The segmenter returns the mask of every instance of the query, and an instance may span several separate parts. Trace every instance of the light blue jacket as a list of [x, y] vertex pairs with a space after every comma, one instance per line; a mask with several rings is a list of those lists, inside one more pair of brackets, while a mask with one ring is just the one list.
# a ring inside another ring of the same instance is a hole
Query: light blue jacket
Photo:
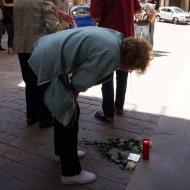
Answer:
[[34, 50], [30, 59], [29, 63], [35, 73], [38, 77], [38, 85], [41, 85], [50, 82], [50, 84], [45, 93], [44, 98], [45, 102], [53, 116], [61, 123], [66, 126], [67, 126], [76, 110], [72, 87], [73, 87], [79, 91], [85, 91], [94, 85], [100, 80], [104, 78], [117, 69], [120, 62], [120, 48], [123, 35], [120, 33], [114, 30], [97, 27], [84, 27], [80, 28], [70, 29], [42, 37], [36, 42]]

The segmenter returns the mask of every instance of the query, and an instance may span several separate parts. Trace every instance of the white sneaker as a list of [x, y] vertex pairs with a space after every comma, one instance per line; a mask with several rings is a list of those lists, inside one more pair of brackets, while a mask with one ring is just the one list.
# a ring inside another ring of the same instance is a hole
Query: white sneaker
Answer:
[[85, 184], [93, 182], [96, 180], [96, 175], [92, 173], [82, 170], [79, 175], [71, 176], [72, 177], [68, 176], [70, 177], [66, 176], [61, 176], [61, 182], [64, 184]]
[[[77, 151], [79, 159], [83, 159], [85, 156], [85, 152], [83, 151], [78, 150], [78, 153]], [[54, 155], [54, 158], [56, 162], [59, 162], [60, 160], [60, 156]]]

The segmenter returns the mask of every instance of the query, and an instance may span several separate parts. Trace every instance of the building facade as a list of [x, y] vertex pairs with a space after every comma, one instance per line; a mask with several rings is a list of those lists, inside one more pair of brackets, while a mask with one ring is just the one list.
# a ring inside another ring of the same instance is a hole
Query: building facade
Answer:
[[[179, 7], [188, 12], [190, 12], [190, 0], [160, 0], [161, 7], [162, 6], [175, 6]], [[91, 3], [90, 2], [90, 0], [63, 0], [61, 1], [66, 1], [74, 5], [85, 4]]]
[[175, 6], [179, 7], [188, 12], [190, 12], [190, 0], [160, 0], [161, 4], [161, 6]]

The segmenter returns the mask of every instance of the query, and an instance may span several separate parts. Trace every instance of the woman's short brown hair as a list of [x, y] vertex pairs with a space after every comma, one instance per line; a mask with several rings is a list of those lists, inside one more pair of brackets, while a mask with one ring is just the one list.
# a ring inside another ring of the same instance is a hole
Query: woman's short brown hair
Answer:
[[122, 42], [121, 49], [122, 54], [121, 52], [122, 61], [124, 61], [124, 63], [130, 71], [134, 70], [138, 73], [144, 73], [151, 60], [153, 56], [153, 53], [152, 46], [148, 43], [142, 39], [130, 37], [131, 38], [124, 38]]

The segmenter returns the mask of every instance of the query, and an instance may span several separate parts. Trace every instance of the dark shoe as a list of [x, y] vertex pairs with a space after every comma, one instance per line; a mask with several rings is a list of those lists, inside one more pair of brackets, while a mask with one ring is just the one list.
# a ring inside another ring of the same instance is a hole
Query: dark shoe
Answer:
[[5, 49], [1, 47], [0, 46], [0, 51], [5, 51], [7, 49]]
[[114, 119], [106, 116], [105, 117], [104, 113], [100, 112], [96, 112], [95, 114], [95, 118], [100, 121], [107, 123], [113, 123]]
[[39, 128], [43, 129], [44, 128], [52, 127], [53, 125], [53, 121], [44, 121], [46, 122], [42, 121], [44, 122], [41, 121], [39, 124]]
[[123, 115], [123, 109], [119, 109], [115, 108], [115, 113], [118, 115]]
[[38, 122], [39, 120], [40, 119], [33, 117], [35, 118], [29, 117], [27, 117], [27, 123], [28, 125], [32, 125]]

